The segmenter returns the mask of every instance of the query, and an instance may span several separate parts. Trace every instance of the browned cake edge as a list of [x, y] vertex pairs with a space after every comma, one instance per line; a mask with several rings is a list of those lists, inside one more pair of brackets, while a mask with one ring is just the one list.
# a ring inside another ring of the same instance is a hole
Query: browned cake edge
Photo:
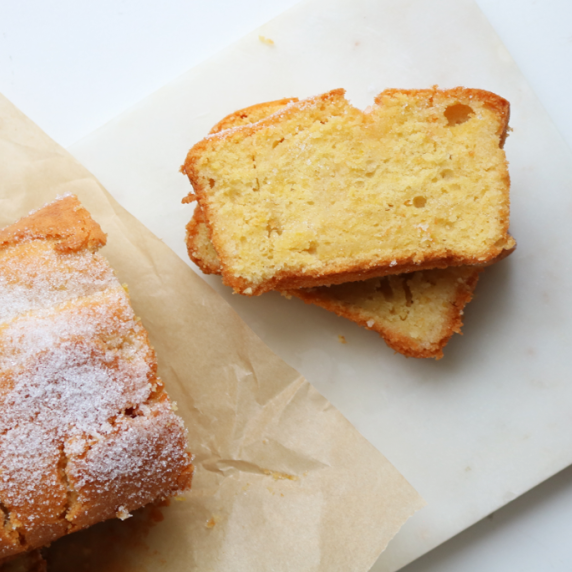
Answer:
[[188, 253], [190, 258], [200, 269], [205, 274], [215, 274], [220, 275], [221, 271], [220, 262], [217, 254], [216, 260], [209, 260], [202, 256], [198, 242], [200, 239], [200, 230], [202, 225], [207, 225], [202, 209], [197, 205], [190, 221], [186, 227], [186, 244]]
[[278, 273], [271, 279], [259, 285], [254, 285], [245, 279], [226, 274], [223, 267], [223, 282], [237, 292], [247, 296], [259, 295], [272, 290], [283, 291], [334, 285], [380, 277], [434, 269], [442, 269], [450, 267], [471, 266], [478, 268], [483, 268], [499, 261], [506, 257], [514, 250], [514, 245], [510, 250], [506, 250], [496, 253], [491, 249], [489, 253], [497, 256], [484, 262], [474, 257], [468, 257], [458, 258], [453, 255], [445, 257], [433, 256], [426, 256], [424, 263], [415, 263], [414, 256], [398, 259], [392, 268], [387, 265], [394, 261], [389, 261], [383, 265], [372, 264], [367, 266], [352, 265], [322, 273], [318, 272], [311, 272], [295, 275], [289, 272]]
[[225, 117], [220, 121], [210, 130], [209, 134], [214, 134], [236, 126], [249, 124], [265, 118], [277, 111], [292, 103], [298, 102], [299, 98], [283, 98], [283, 99], [257, 104], [241, 109], [230, 114]]
[[28, 240], [43, 239], [56, 241], [56, 250], [63, 252], [69, 252], [78, 251], [86, 248], [94, 252], [106, 244], [106, 237], [98, 223], [93, 220], [88, 212], [74, 195], [64, 195], [53, 202], [33, 212], [11, 225], [0, 230], [0, 249]]

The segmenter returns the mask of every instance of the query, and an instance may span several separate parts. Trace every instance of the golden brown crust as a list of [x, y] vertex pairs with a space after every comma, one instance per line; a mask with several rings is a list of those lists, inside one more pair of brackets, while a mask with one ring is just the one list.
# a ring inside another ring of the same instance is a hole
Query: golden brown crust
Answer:
[[205, 274], [220, 274], [221, 270], [217, 255], [216, 260], [205, 257], [201, 251], [200, 237], [201, 230], [206, 223], [205, 219], [200, 206], [197, 206], [191, 219], [186, 228], [186, 241], [188, 254], [191, 259], [201, 270]]
[[56, 250], [65, 253], [87, 249], [94, 252], [106, 244], [106, 237], [98, 223], [93, 220], [86, 209], [81, 205], [76, 196], [68, 195], [23, 218], [12, 225], [0, 230], [0, 249], [25, 241], [37, 239], [50, 240], [56, 242]]
[[405, 258], [397, 261], [392, 265], [393, 261], [387, 260], [364, 270], [362, 266], [347, 266], [343, 268], [334, 268], [332, 272], [319, 274], [310, 272], [306, 274], [289, 272], [284, 271], [276, 274], [272, 279], [257, 287], [244, 279], [223, 273], [223, 282], [244, 295], [259, 295], [272, 290], [284, 291], [321, 286], [326, 286], [350, 282], [367, 280], [372, 278], [388, 276], [433, 269], [441, 269], [449, 267], [473, 266], [481, 268], [500, 261], [514, 251], [516, 244], [513, 239], [511, 248], [500, 252], [490, 249], [491, 256], [485, 261], [472, 257], [461, 258], [452, 256], [448, 257], [429, 256], [421, 263], [416, 263], [412, 257]]
[[292, 103], [298, 102], [299, 98], [285, 98], [278, 100], [257, 104], [239, 110], [228, 115], [220, 121], [210, 130], [209, 134], [214, 134], [224, 130], [238, 126], [252, 123], [264, 118]]
[[3, 558], [8, 555], [15, 554], [21, 551], [21, 547], [20, 536], [17, 531], [13, 529], [9, 522], [9, 511], [0, 503], [0, 572], [2, 570], [1, 566], [4, 561]]
[[[388, 258], [369, 263], [332, 264], [324, 270], [316, 271], [290, 269], [279, 271], [269, 278], [257, 284], [232, 272], [223, 245], [224, 241], [213, 222], [216, 218], [216, 212], [211, 212], [212, 207], [208, 198], [210, 190], [204, 187], [197, 166], [198, 160], [221, 136], [230, 140], [235, 136], [246, 137], [297, 113], [309, 100], [289, 104], [283, 110], [253, 124], [241, 126], [211, 135], [194, 146], [187, 156], [183, 170], [188, 175], [210, 231], [213, 244], [219, 254], [224, 283], [234, 288], [237, 292], [247, 295], [257, 295], [270, 290], [287, 290], [334, 284], [433, 268], [443, 268], [449, 266], [481, 265], [491, 263], [505, 256], [514, 250], [515, 242], [508, 234], [509, 217], [508, 196], [499, 213], [499, 223], [505, 234], [504, 242], [499, 242], [480, 252], [478, 256], [464, 256], [441, 250], [421, 256], [414, 255]], [[451, 90], [387, 90], [376, 97], [376, 102], [399, 95], [422, 96], [436, 102], [455, 99], [469, 103], [477, 100], [493, 110], [499, 118], [499, 144], [503, 143], [506, 136], [509, 114], [509, 103], [499, 96], [483, 90], [458, 87]], [[344, 89], [338, 89], [311, 99], [312, 105], [321, 105], [344, 97]], [[504, 182], [507, 189], [510, 183], [507, 169], [505, 168]], [[224, 125], [230, 125], [233, 114], [227, 117]], [[258, 110], [261, 106], [252, 106]]]

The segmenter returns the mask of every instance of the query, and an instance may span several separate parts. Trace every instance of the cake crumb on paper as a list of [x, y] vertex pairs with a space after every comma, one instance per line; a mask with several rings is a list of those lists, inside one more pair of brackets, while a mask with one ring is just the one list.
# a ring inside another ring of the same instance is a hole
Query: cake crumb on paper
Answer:
[[295, 475], [293, 475], [276, 471], [269, 470], [264, 468], [263, 473], [264, 474], [270, 476], [272, 476], [274, 480], [286, 480], [297, 481], [300, 479]]
[[274, 41], [271, 39], [261, 35], [258, 36], [258, 37], [261, 42], [268, 45], [273, 46], [275, 45]]

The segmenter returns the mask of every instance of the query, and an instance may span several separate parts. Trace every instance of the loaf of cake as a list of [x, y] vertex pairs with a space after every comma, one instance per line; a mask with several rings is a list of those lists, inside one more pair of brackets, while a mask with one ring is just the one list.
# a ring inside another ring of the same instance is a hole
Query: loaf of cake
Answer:
[[144, 328], [131, 308], [128, 296], [105, 259], [96, 252], [107, 240], [102, 230], [74, 196], [66, 195], [0, 231], [0, 559], [42, 546], [64, 535], [109, 518], [127, 518], [131, 511], [155, 500], [169, 497], [190, 487], [193, 470], [182, 421], [175, 413], [157, 373], [157, 362]]
[[[443, 355], [443, 349], [453, 334], [461, 332], [463, 309], [472, 297], [481, 269], [469, 266], [421, 271], [402, 275], [395, 275], [337, 285], [291, 290], [282, 293], [289, 297], [293, 296], [301, 299], [306, 303], [318, 305], [378, 333], [392, 349], [408, 357], [440, 359]], [[211, 241], [208, 227], [204, 221], [201, 209], [197, 207], [187, 229], [187, 246], [190, 257], [205, 274], [220, 274], [220, 262]]]
[[480, 270], [469, 266], [421, 271], [329, 286], [295, 290], [288, 292], [304, 301], [324, 308], [378, 333], [392, 349], [408, 357], [439, 359], [443, 357], [443, 349], [454, 333], [461, 333], [462, 319], [464, 307], [472, 298]]
[[334, 284], [434, 268], [469, 265], [482, 267], [507, 255], [516, 245], [508, 233], [509, 215], [509, 178], [503, 146], [508, 127], [509, 103], [500, 97], [482, 90], [461, 88], [433, 90], [387, 90], [375, 97], [375, 104], [363, 113], [346, 101], [343, 89], [300, 101], [293, 101], [257, 123], [240, 125], [210, 135], [190, 149], [182, 169], [191, 181], [194, 191], [186, 200], [197, 199], [204, 214], [220, 262], [223, 281], [244, 295], [255, 295], [274, 289], [281, 291]]

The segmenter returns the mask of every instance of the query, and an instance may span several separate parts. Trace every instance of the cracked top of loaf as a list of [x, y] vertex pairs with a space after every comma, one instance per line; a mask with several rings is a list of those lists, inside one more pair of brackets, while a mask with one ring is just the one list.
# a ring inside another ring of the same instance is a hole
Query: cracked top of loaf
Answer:
[[127, 294], [105, 259], [95, 252], [106, 243], [104, 233], [74, 196], [66, 195], [0, 232], [0, 559], [45, 545], [61, 536], [113, 517], [126, 518], [130, 512], [152, 501], [176, 494], [190, 486], [192, 467], [182, 420], [174, 412], [157, 373], [156, 357], [140, 320], [134, 314]]
[[509, 234], [509, 176], [503, 146], [508, 127], [509, 105], [505, 99], [484, 90], [462, 88], [433, 90], [388, 90], [378, 95], [373, 106], [363, 112], [349, 105], [341, 89], [301, 101], [293, 101], [265, 119], [212, 134], [191, 149], [183, 166], [206, 218], [220, 262], [224, 281], [238, 292], [249, 295], [275, 289], [279, 290], [318, 286], [437, 267], [488, 264], [514, 249], [515, 242]]

